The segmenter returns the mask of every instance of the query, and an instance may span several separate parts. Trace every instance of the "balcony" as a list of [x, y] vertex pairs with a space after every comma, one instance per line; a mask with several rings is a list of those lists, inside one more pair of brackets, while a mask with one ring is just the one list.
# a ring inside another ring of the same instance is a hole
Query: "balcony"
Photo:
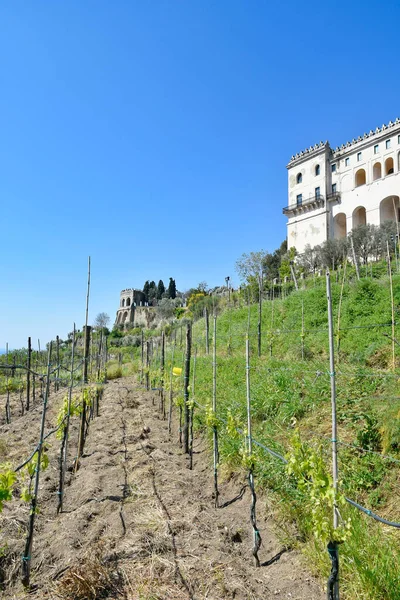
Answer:
[[333, 192], [329, 194], [328, 193], [326, 200], [327, 198], [327, 202], [335, 202], [340, 203], [341, 197], [340, 192]]
[[323, 194], [318, 195], [310, 198], [304, 199], [301, 201], [283, 208], [283, 214], [288, 215], [297, 214], [308, 211], [317, 209], [325, 206], [325, 200]]

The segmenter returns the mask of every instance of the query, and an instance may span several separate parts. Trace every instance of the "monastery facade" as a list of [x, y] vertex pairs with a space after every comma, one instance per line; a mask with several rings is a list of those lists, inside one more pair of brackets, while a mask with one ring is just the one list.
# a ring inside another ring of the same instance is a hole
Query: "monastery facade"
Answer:
[[370, 224], [379, 225], [387, 220], [400, 221], [400, 118], [334, 149], [330, 147], [329, 142], [317, 144], [293, 156], [287, 166], [288, 172], [288, 206], [282, 210], [288, 219], [287, 228], [288, 247], [295, 247], [298, 253], [302, 253], [308, 243], [312, 247], [322, 243], [327, 239], [344, 237], [354, 228], [362, 224]]

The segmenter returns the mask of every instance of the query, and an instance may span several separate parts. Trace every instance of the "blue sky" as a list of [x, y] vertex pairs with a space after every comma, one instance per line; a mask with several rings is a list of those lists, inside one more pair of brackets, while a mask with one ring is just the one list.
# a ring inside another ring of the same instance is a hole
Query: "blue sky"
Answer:
[[273, 251], [285, 237], [285, 220], [281, 212], [287, 198], [286, 165], [292, 154], [323, 139], [338, 145], [400, 115], [400, 91], [398, 39], [399, 4], [390, 0], [381, 6], [356, 1], [343, 3], [299, 2], [271, 3], [266, 0], [202, 0], [134, 1], [72, 0], [65, 2], [3, 0], [0, 7], [0, 51], [2, 91], [0, 95], [0, 164], [1, 242], [0, 347], [26, 345], [27, 335], [44, 342], [58, 334], [64, 338], [75, 320], [79, 328], [84, 323], [87, 256], [92, 258], [92, 290], [89, 321], [103, 310], [114, 318], [121, 288], [142, 286], [145, 280], [174, 277], [181, 291], [205, 280], [211, 286], [223, 283], [227, 274], [237, 281], [233, 264], [242, 253], [262, 248]]

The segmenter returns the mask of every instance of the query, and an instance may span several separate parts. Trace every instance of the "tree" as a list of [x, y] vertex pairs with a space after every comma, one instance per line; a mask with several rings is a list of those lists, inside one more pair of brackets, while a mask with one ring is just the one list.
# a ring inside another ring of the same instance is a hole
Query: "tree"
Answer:
[[306, 273], [310, 272], [314, 273], [321, 264], [321, 247], [318, 245], [313, 247], [309, 244], [307, 244], [304, 249], [298, 260], [298, 264], [303, 268]]
[[149, 293], [150, 285], [149, 281], [147, 280], [144, 285], [143, 288], [143, 292], [145, 296], [145, 302], [148, 302], [148, 297]]
[[157, 288], [157, 291], [156, 296], [157, 300], [161, 300], [165, 291], [165, 286], [162, 280], [159, 280]]
[[327, 239], [320, 247], [320, 253], [322, 266], [335, 270], [339, 264], [341, 264], [345, 255], [347, 255], [347, 241], [346, 237], [341, 239]]
[[94, 326], [98, 329], [108, 328], [107, 327], [110, 321], [110, 318], [108, 314], [104, 312], [100, 312], [96, 317], [94, 321]]
[[174, 279], [170, 277], [169, 279], [168, 294], [168, 298], [171, 299], [175, 299], [176, 297], [176, 284]]
[[236, 262], [235, 268], [241, 280], [250, 284], [254, 282], [254, 280], [258, 281], [261, 277], [264, 269], [264, 263], [268, 254], [263, 250], [255, 252], [245, 253]]
[[154, 281], [151, 281], [149, 285], [148, 298], [149, 305], [150, 304], [152, 304], [156, 298], [157, 296], [157, 289], [156, 285]]
[[182, 305], [181, 299], [176, 299], [162, 298], [158, 303], [156, 309], [157, 313], [161, 318], [166, 319], [170, 319], [175, 316], [176, 312], [176, 308]]

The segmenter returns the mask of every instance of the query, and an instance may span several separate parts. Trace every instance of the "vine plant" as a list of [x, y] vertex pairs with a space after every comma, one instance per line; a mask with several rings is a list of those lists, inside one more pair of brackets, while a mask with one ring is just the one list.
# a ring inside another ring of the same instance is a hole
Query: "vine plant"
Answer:
[[334, 506], [340, 511], [341, 507], [345, 506], [346, 502], [344, 495], [340, 491], [335, 494], [332, 477], [328, 470], [323, 458], [321, 445], [316, 450], [301, 440], [300, 436], [298, 432], [291, 439], [291, 451], [286, 455], [287, 463], [286, 467], [287, 473], [295, 479], [298, 490], [302, 493], [303, 501], [309, 508], [312, 516], [313, 530], [314, 536], [325, 544], [330, 542], [337, 543], [342, 543], [349, 537], [351, 530], [351, 519], [341, 519], [338, 527], [334, 529], [332, 517]]

